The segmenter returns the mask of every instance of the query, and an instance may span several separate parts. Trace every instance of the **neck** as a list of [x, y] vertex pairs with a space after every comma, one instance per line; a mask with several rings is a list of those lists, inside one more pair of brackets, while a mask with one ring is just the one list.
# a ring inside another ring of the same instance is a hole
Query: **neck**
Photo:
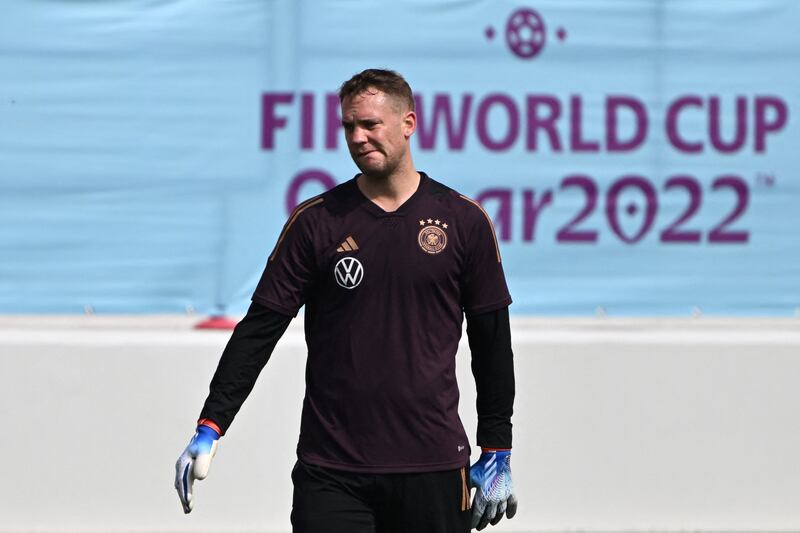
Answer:
[[384, 210], [388, 212], [394, 211], [413, 195], [419, 185], [421, 178], [419, 173], [411, 165], [406, 168], [393, 173], [388, 176], [375, 177], [361, 173], [356, 181], [358, 187], [365, 196]]

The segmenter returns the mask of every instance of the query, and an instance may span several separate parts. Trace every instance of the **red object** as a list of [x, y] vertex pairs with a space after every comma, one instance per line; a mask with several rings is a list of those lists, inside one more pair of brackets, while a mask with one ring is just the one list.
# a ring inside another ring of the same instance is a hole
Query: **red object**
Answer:
[[234, 329], [238, 322], [237, 321], [224, 316], [212, 316], [207, 319], [199, 323], [195, 327], [195, 329], [231, 330]]
[[223, 432], [217, 424], [210, 419], [206, 418], [203, 418], [197, 421], [198, 425], [203, 425], [208, 427], [214, 430], [218, 435], [222, 436]]

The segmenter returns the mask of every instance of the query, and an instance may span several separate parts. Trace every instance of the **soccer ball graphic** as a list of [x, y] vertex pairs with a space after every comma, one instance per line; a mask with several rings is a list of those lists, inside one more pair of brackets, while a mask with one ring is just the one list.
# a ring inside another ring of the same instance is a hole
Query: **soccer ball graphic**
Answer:
[[522, 58], [529, 59], [534, 57], [539, 54], [544, 47], [546, 38], [544, 21], [540, 15], [534, 10], [527, 8], [521, 8], [512, 13], [507, 22], [506, 27], [506, 40], [509, 47], [515, 55]]

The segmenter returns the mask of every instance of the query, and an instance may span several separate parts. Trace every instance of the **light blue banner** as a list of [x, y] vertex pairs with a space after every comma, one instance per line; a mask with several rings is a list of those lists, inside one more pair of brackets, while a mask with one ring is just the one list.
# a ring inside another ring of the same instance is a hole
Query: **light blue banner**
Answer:
[[412, 144], [418, 169], [481, 201], [495, 220], [516, 314], [559, 315], [729, 315], [790, 316], [800, 307], [800, 181], [795, 153], [800, 142], [796, 113], [800, 87], [800, 4], [792, 0], [735, 0], [716, 2], [622, 0], [590, 3], [574, 0], [522, 2], [394, 2], [389, 13], [382, 2], [245, 1], [8, 2], [0, 28], [0, 313], [97, 313], [243, 312], [286, 215], [294, 204], [357, 172], [344, 146], [335, 94], [340, 83], [365, 67], [388, 67], [402, 72], [416, 92], [419, 124]]

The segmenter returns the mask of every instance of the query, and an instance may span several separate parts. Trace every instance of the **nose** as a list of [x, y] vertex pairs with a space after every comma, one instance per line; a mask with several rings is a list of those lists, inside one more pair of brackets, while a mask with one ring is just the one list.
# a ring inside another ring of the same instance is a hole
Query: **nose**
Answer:
[[355, 126], [351, 133], [351, 142], [354, 144], [364, 144], [367, 142], [366, 129]]

